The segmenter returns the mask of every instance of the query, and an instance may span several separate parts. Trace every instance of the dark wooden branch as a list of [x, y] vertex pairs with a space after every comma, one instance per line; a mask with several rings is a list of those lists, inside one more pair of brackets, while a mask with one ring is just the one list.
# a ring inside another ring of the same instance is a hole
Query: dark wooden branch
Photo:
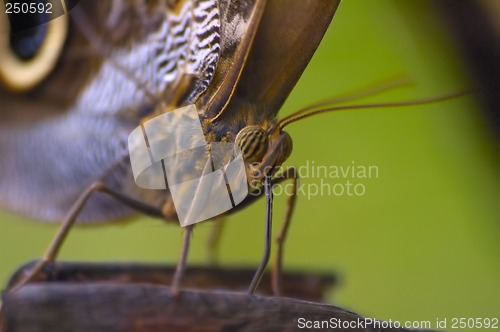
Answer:
[[[168, 267], [117, 264], [58, 264], [48, 266], [39, 280], [29, 284], [14, 292], [5, 291], [2, 297], [3, 304], [0, 314], [0, 332], [112, 332], [215, 331], [304, 331], [300, 327], [302, 323], [318, 321], [336, 331], [407, 331], [403, 329], [380, 328], [373, 323], [369, 324], [359, 315], [335, 306], [285, 297], [250, 295], [246, 293], [213, 289], [214, 285], [224, 286], [229, 283], [247, 286], [252, 270], [233, 269], [191, 268], [186, 277], [186, 282], [205, 289], [186, 289], [173, 297], [168, 287], [157, 283], [167, 280], [172, 269]], [[315, 277], [309, 274], [285, 274], [284, 284], [295, 279], [291, 284], [301, 289], [316, 288], [314, 292], [324, 294], [326, 283], [308, 283], [308, 280], [320, 280], [325, 277]], [[22, 273], [22, 269], [12, 279], [16, 280]], [[333, 328], [333, 322], [345, 327]], [[302, 293], [311, 294], [310, 290]]]
[[[304, 318], [310, 321], [331, 321], [332, 318], [344, 321], [363, 321], [361, 316], [337, 307], [329, 305], [287, 298], [254, 296], [239, 292], [186, 290], [173, 298], [169, 292], [169, 288], [164, 286], [141, 284], [118, 284], [104, 283], [82, 284], [60, 283], [31, 284], [13, 293], [6, 293], [3, 299], [5, 320], [4, 325], [5, 332], [88, 332], [150, 332], [175, 331], [299, 331], [299, 318]], [[363, 329], [339, 328], [334, 331], [399, 331], [395, 329], [378, 329], [370, 326]]]
[[[43, 272], [31, 283], [44, 282], [84, 283], [101, 282], [124, 283], [143, 283], [161, 285], [171, 285], [176, 266], [130, 263], [86, 263], [58, 262], [47, 265]], [[184, 288], [199, 289], [221, 289], [235, 291], [246, 291], [255, 271], [255, 267], [223, 267], [213, 266], [188, 266], [181, 284]], [[285, 271], [281, 279], [281, 288], [283, 296], [313, 301], [324, 301], [326, 292], [335, 288], [338, 282], [337, 277], [330, 273], [309, 273]], [[25, 273], [34, 267], [36, 261], [23, 265], [13, 275], [8, 284], [7, 289], [17, 283]], [[257, 290], [257, 294], [266, 295], [272, 295], [270, 273], [266, 272], [263, 277]]]

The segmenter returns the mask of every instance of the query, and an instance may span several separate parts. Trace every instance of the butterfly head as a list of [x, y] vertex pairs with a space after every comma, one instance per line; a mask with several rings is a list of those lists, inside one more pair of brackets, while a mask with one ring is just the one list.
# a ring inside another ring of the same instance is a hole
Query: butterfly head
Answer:
[[273, 175], [276, 171], [288, 158], [292, 152], [293, 144], [290, 136], [287, 132], [280, 130], [275, 126], [271, 126], [271, 129], [266, 129], [262, 126], [258, 125], [249, 125], [240, 130], [235, 139], [235, 143], [241, 152], [247, 168], [248, 179], [254, 183], [263, 181], [265, 175]]

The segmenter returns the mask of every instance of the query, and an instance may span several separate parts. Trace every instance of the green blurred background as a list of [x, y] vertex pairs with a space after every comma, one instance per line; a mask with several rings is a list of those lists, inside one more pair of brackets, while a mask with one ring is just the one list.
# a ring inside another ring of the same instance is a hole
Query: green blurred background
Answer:
[[[286, 248], [285, 267], [307, 270], [336, 271], [342, 278], [342, 284], [330, 300], [336, 304], [370, 317], [403, 321], [458, 317], [500, 317], [500, 244], [498, 237], [500, 226], [500, 195], [499, 162], [495, 153], [495, 142], [473, 97], [469, 96], [437, 104], [394, 109], [349, 111], [312, 118], [287, 127], [294, 140], [294, 152], [286, 165], [300, 166], [313, 163], [326, 166], [375, 165], [379, 170], [379, 178], [352, 179], [353, 183], [363, 183], [367, 193], [361, 197], [335, 196], [300, 197]], [[285, 115], [303, 106], [401, 74], [408, 74], [417, 82], [417, 86], [386, 93], [360, 102], [400, 101], [439, 95], [460, 90], [468, 85], [461, 61], [439, 18], [427, 2], [419, 2], [347, 0], [342, 3], [321, 46], [280, 114]], [[173, 224], [165, 225], [161, 221], [140, 217], [130, 223], [78, 228], [72, 232], [62, 251], [61, 258], [65, 260], [175, 262], [180, 250], [181, 228]], [[42, 254], [57, 229], [53, 226], [36, 223], [8, 213], [1, 213], [0, 218], [0, 281], [3, 285], [8, 277], [19, 265]], [[261, 201], [228, 219], [221, 247], [221, 263], [231, 265], [256, 264], [261, 258], [265, 210]], [[206, 263], [206, 237], [212, 225], [204, 222], [195, 229], [189, 262]], [[281, 220], [286, 197], [277, 195], [275, 219]], [[301, 184], [320, 184], [320, 178], [303, 178]], [[338, 179], [323, 179], [327, 183], [334, 185]]]

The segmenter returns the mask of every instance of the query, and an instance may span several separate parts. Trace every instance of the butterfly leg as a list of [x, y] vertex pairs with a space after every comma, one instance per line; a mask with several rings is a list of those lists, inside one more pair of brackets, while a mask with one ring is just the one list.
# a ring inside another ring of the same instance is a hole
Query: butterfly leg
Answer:
[[272, 228], [272, 212], [273, 202], [272, 181], [270, 175], [266, 175], [264, 184], [266, 200], [266, 225], [265, 238], [264, 253], [260, 263], [256, 272], [253, 278], [248, 291], [249, 294], [253, 294], [257, 287], [264, 272], [269, 260], [271, 250]]
[[249, 289], [249, 294], [254, 292], [263, 273], [269, 259], [271, 247], [272, 213], [272, 187], [286, 180], [292, 179], [292, 189], [288, 198], [284, 220], [279, 233], [276, 239], [277, 245], [277, 249], [275, 261], [272, 270], [272, 275], [271, 282], [273, 294], [278, 296], [280, 293], [280, 284], [284, 251], [284, 245], [285, 241], [291, 221], [296, 202], [298, 187], [298, 171], [293, 167], [291, 167], [271, 181], [270, 190], [265, 183], [267, 202], [267, 214], [266, 235], [265, 239], [266, 243], [263, 258], [256, 273]]
[[92, 194], [96, 192], [100, 192], [115, 198], [126, 205], [136, 208], [138, 210], [150, 215], [157, 216], [162, 216], [161, 211], [106, 187], [102, 182], [94, 182], [82, 192], [70, 209], [64, 219], [51, 243], [42, 258], [19, 282], [10, 289], [11, 291], [15, 291], [36, 277], [49, 262], [53, 262], [56, 258], [61, 248], [71, 229], [75, 223], [79, 214]]
[[179, 293], [180, 288], [180, 284], [186, 268], [187, 258], [190, 245], [190, 241], [194, 225], [189, 225], [184, 228], [184, 232], [180, 258], [177, 264], [175, 272], [171, 286], [171, 292], [174, 297]]
[[[288, 201], [287, 208], [283, 224], [277, 239], [278, 248], [277, 249], [277, 254], [272, 274], [272, 289], [275, 294], [279, 293], [279, 285], [283, 258], [284, 244], [285, 240], [291, 220], [296, 201], [298, 186], [298, 174], [295, 168], [291, 167], [271, 180], [271, 188], [287, 180], [293, 180], [293, 186]], [[272, 207], [272, 203], [273, 199], [271, 190], [265, 187], [265, 195], [267, 198], [267, 204], [266, 211], [267, 211], [264, 255], [251, 283], [248, 292], [253, 293], [257, 287], [261, 277], [269, 260], [271, 245]], [[259, 198], [263, 196], [262, 193], [259, 193], [250, 195], [233, 210], [240, 210], [250, 205]]]
[[281, 291], [280, 288], [280, 284], [284, 252], [284, 245], [288, 232], [294, 210], [296, 203], [299, 179], [297, 170], [293, 167], [290, 167], [283, 173], [279, 177], [280, 182], [284, 180], [291, 179], [292, 181], [292, 189], [288, 196], [287, 205], [283, 222], [280, 230], [276, 238], [276, 242], [277, 246], [275, 260], [272, 269], [272, 274], [271, 279], [273, 295], [279, 296]]

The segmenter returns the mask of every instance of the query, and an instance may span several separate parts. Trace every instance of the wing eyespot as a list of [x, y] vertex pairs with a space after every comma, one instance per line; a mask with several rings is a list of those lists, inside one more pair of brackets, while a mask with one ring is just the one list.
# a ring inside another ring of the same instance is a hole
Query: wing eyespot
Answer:
[[[56, 65], [64, 46], [68, 31], [68, 15], [57, 15], [52, 12], [38, 10], [34, 13], [27, 12], [15, 14], [8, 13], [4, 10], [0, 14], [0, 81], [7, 89], [17, 92], [24, 92], [32, 89], [50, 74]], [[45, 5], [45, 0], [38, 0], [38, 4]]]

